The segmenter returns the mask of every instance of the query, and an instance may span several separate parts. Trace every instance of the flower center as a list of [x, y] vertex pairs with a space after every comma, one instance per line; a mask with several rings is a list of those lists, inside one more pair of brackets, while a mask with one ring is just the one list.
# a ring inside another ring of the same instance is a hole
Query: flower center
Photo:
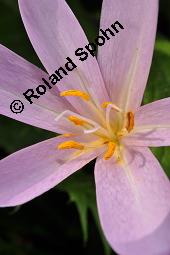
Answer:
[[[104, 124], [100, 125], [92, 120], [88, 121], [85, 117], [80, 118], [74, 115], [67, 116], [67, 119], [75, 125], [82, 127], [86, 129], [86, 134], [89, 133], [96, 137], [96, 141], [86, 143], [82, 143], [70, 140], [71, 141], [64, 142], [58, 145], [58, 149], [75, 149], [84, 152], [89, 150], [93, 150], [100, 147], [105, 146], [106, 150], [104, 154], [104, 159], [107, 160], [111, 158], [114, 155], [119, 162], [122, 158], [122, 150], [123, 146], [121, 141], [123, 137], [128, 135], [133, 129], [135, 124], [133, 112], [129, 111], [130, 112], [125, 112], [116, 105], [111, 102], [103, 102], [101, 106], [97, 107], [92, 101], [91, 104], [92, 105], [91, 109], [94, 113], [94, 110], [96, 114], [101, 120], [101, 117]], [[87, 103], [91, 102], [90, 97], [87, 93], [77, 90], [70, 90], [66, 91], [60, 92], [60, 96], [75, 96], [80, 98]], [[64, 134], [65, 137], [69, 137], [76, 136], [76, 134]], [[105, 109], [105, 111], [102, 110]]]

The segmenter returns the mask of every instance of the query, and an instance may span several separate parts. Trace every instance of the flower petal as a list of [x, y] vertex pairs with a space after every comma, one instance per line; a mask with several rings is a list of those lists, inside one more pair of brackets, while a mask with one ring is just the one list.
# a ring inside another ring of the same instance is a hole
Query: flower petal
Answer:
[[[120, 254], [129, 255], [143, 254], [145, 249], [145, 254], [164, 254], [165, 251], [170, 251], [170, 236], [167, 237], [167, 230], [166, 226], [170, 227], [170, 184], [168, 179], [158, 162], [149, 149], [137, 147], [135, 151], [131, 150], [125, 150], [124, 159], [125, 163], [119, 163], [114, 161], [114, 159], [106, 161], [100, 158], [97, 161], [95, 169], [95, 175], [97, 195], [97, 201], [101, 223], [106, 236], [113, 248]], [[146, 241], [148, 236], [150, 236], [150, 242]], [[144, 249], [140, 250], [142, 246]], [[155, 250], [157, 246], [158, 251]], [[165, 221], [167, 225], [164, 224]]]
[[101, 20], [101, 28], [105, 30], [111, 27], [112, 24], [117, 21], [124, 26], [124, 30], [121, 30], [117, 24], [116, 28], [120, 31], [119, 34], [115, 34], [115, 38], [111, 38], [105, 45], [99, 48], [98, 59], [102, 74], [109, 94], [113, 102], [123, 108], [128, 108], [131, 110], [135, 110], [141, 103], [145, 87], [148, 77], [153, 51], [157, 20], [158, 6], [158, 0], [141, 0], [143, 1], [135, 0], [116, 0], [112, 1], [108, 0], [104, 0], [103, 4]]
[[[65, 65], [67, 61], [66, 58], [69, 57], [77, 67], [71, 72], [67, 71], [67, 76], [63, 75], [63, 78], [57, 85], [60, 91], [74, 89], [90, 93], [97, 102], [101, 103], [106, 100], [108, 100], [107, 94], [100, 70], [96, 59], [89, 54], [88, 59], [84, 61], [79, 60], [79, 57], [75, 57], [75, 51], [79, 48], [83, 48], [88, 45], [88, 41], [80, 25], [72, 12], [64, 0], [63, 1], [57, 0], [36, 0], [38, 1], [31, 0], [27, 1], [23, 0], [19, 0], [19, 3], [21, 14], [25, 27], [33, 46], [39, 57], [49, 74], [53, 73], [61, 67], [64, 67], [66, 72]], [[80, 99], [71, 97], [67, 99], [82, 113], [87, 114], [88, 112], [86, 107], [80, 104]]]
[[[56, 94], [52, 94], [48, 89], [45, 95], [43, 95], [37, 99], [33, 99], [34, 104], [30, 104], [25, 98], [23, 94], [29, 89], [34, 89], [36, 96], [36, 87], [43, 84], [42, 78], [47, 78], [47, 74], [33, 65], [11, 51], [4, 46], [0, 45], [0, 68], [1, 72], [0, 79], [0, 113], [11, 118], [42, 128], [52, 131], [56, 132], [61, 131], [57, 127], [55, 119], [59, 113], [63, 111], [69, 107], [71, 108], [67, 101], [57, 96], [57, 88], [56, 90]], [[21, 114], [16, 114], [11, 111], [10, 106], [14, 100], [21, 100], [24, 105], [24, 110]]]
[[38, 196], [52, 188], [60, 182], [95, 158], [97, 154], [91, 152], [73, 159], [70, 159], [70, 155], [76, 150], [57, 150], [57, 145], [62, 142], [66, 141], [66, 138], [60, 136], [60, 137], [53, 138], [40, 143], [34, 145], [22, 150], [17, 152], [6, 158], [0, 161], [0, 207], [9, 206], [13, 206], [21, 204], [26, 202]]
[[147, 146], [152, 147], [169, 146], [170, 144], [170, 116], [169, 112], [170, 106], [170, 98], [166, 98], [143, 106], [136, 112], [135, 117], [135, 128], [132, 134], [128, 137], [124, 139], [125, 143], [131, 146]]

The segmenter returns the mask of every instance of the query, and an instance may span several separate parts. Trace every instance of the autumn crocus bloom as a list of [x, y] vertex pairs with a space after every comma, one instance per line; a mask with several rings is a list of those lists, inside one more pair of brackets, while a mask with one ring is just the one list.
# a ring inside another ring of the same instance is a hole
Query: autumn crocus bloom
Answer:
[[[170, 98], [162, 100], [140, 107], [148, 75], [152, 57], [156, 29], [158, 6], [158, 0], [111, 0], [104, 0], [101, 18], [101, 29], [107, 29], [116, 20], [120, 21], [126, 28], [117, 36], [98, 49], [98, 62], [92, 56], [82, 63], [74, 54], [75, 50], [80, 47], [89, 44], [78, 22], [64, 0], [20, 0], [19, 4], [22, 17], [29, 37], [41, 61], [49, 74], [53, 73], [58, 66], [64, 65], [66, 57], [71, 56], [78, 68], [67, 76], [53, 88], [31, 105], [22, 97], [22, 93], [28, 89], [40, 83], [42, 77], [49, 77], [45, 73], [4, 47], [0, 45], [0, 91], [0, 113], [7, 116], [26, 123], [61, 134], [60, 136], [54, 138], [29, 147], [14, 154], [1, 161], [0, 166], [0, 206], [15, 206], [26, 202], [47, 191], [92, 160], [97, 157], [95, 172], [96, 189], [98, 209], [102, 227], [106, 237], [112, 247], [120, 254], [127, 255], [145, 254], [154, 255], [165, 255], [170, 253], [170, 188], [169, 181], [156, 158], [152, 154], [146, 146], [170, 146]], [[9, 104], [17, 98], [21, 98], [25, 105], [24, 113], [15, 115], [9, 110]]]

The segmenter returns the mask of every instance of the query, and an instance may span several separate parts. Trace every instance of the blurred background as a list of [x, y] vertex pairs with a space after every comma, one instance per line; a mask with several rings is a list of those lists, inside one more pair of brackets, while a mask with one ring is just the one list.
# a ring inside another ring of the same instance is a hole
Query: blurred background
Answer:
[[[115, 254], [109, 247], [102, 234], [98, 220], [95, 197], [95, 190], [93, 176], [93, 171], [94, 161], [86, 167], [86, 170], [74, 175], [56, 188], [24, 205], [16, 208], [0, 209], [0, 255], [64, 255], [69, 253], [74, 254], [86, 254], [111, 255]], [[159, 20], [157, 38], [152, 66], [147, 88], [144, 99], [144, 103], [170, 96], [170, 0], [161, 0], [160, 5]], [[17, 4], [17, 0], [0, 0], [0, 43], [4, 45], [33, 63], [40, 67], [42, 67], [28, 39], [21, 20]], [[54, 136], [54, 134], [17, 122], [0, 115], [0, 159], [16, 151], [25, 147]], [[84, 29], [88, 37], [91, 42], [97, 36], [102, 0], [68, 0], [68, 2]], [[168, 175], [170, 176], [170, 148], [159, 148], [157, 149], [152, 149]]]

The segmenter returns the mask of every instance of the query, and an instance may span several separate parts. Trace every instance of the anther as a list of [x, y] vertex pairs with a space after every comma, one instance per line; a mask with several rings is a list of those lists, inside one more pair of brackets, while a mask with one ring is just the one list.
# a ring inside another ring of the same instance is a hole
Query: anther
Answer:
[[103, 102], [102, 105], [103, 108], [107, 108], [108, 105], [112, 104], [112, 102]]
[[114, 104], [111, 102], [104, 102], [103, 104], [102, 102], [102, 107], [105, 108], [107, 108], [110, 104], [111, 108], [112, 108], [117, 111], [120, 112], [122, 112], [122, 110]]
[[84, 120], [73, 115], [70, 115], [69, 117], [68, 115], [68, 119], [76, 125], [82, 126], [88, 123], [88, 122]]
[[83, 144], [73, 141], [68, 141], [66, 142], [61, 143], [58, 145], [58, 149], [60, 150], [69, 149], [74, 149], [83, 150], [85, 146]]
[[115, 151], [116, 147], [116, 144], [113, 142], [109, 142], [108, 144], [108, 148], [105, 154], [104, 155], [104, 159], [106, 160], [110, 159], [113, 155]]
[[63, 134], [63, 137], [67, 138], [71, 137], [75, 137], [76, 135], [70, 133], [67, 133]]
[[126, 128], [128, 132], [131, 132], [133, 130], [135, 122], [134, 124], [134, 114], [132, 112], [128, 112], [127, 115], [127, 123]]
[[82, 91], [76, 90], [66, 90], [68, 91], [64, 91], [60, 93], [60, 96], [65, 96], [63, 97], [68, 96], [73, 96], [80, 97], [86, 101], [88, 101], [90, 98], [90, 96], [86, 93]]

